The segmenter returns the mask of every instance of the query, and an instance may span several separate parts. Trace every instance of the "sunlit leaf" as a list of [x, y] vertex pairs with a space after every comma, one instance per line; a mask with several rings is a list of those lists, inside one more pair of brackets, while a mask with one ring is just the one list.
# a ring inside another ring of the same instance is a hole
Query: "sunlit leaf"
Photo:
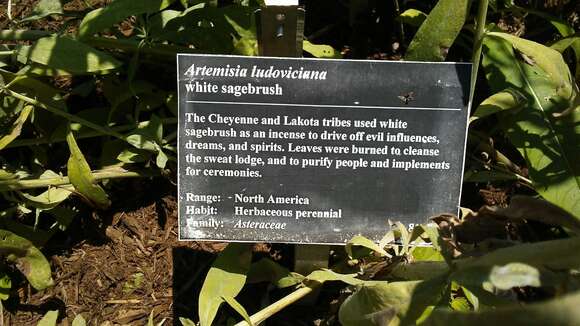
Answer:
[[476, 109], [472, 117], [470, 117], [469, 122], [471, 123], [476, 120], [490, 116], [494, 114], [508, 110], [517, 109], [521, 108], [526, 104], [526, 100], [524, 96], [516, 90], [512, 89], [507, 89], [501, 92], [496, 93], [484, 100]]
[[67, 164], [68, 176], [75, 189], [88, 201], [96, 207], [101, 209], [105, 209], [109, 207], [111, 203], [106, 193], [100, 186], [96, 184], [89, 166], [84, 156], [80, 150], [72, 133], [73, 132], [69, 132], [66, 137], [70, 152], [70, 157]]
[[[546, 199], [580, 218], [580, 164], [580, 153], [577, 140], [580, 133], [580, 111], [570, 109], [577, 94], [574, 88], [570, 72], [560, 53], [543, 45], [507, 34], [493, 32], [484, 40], [484, 56], [483, 63], [490, 86], [496, 92], [509, 88], [514, 89], [525, 96], [527, 104], [525, 108], [502, 115], [501, 124], [509, 139], [517, 148], [528, 164], [530, 177], [536, 190]], [[568, 114], [562, 115], [565, 110]]]
[[435, 326], [439, 325], [443, 326], [454, 325], [471, 325], [475, 326], [486, 325], [522, 325], [531, 326], [536, 325], [540, 326], [549, 325], [575, 325], [580, 324], [580, 311], [578, 307], [580, 304], [580, 293], [577, 292], [557, 298], [543, 302], [524, 304], [526, 305], [516, 304], [478, 311], [479, 312], [465, 312], [461, 313], [448, 311], [443, 309], [435, 309], [427, 320], [421, 325]]
[[512, 263], [502, 266], [493, 266], [489, 278], [490, 282], [497, 288], [501, 290], [507, 290], [516, 287], [523, 287], [528, 286], [537, 287], [541, 287], [540, 274], [537, 268], [521, 263]]
[[359, 235], [354, 237], [346, 243], [345, 249], [349, 257], [353, 258], [353, 247], [358, 246], [364, 247], [369, 249], [377, 253], [381, 256], [390, 256], [384, 249], [380, 247], [374, 242], [362, 236]]
[[470, 1], [466, 0], [439, 0], [419, 29], [410, 44], [405, 56], [405, 60], [426, 61], [444, 61], [451, 46], [461, 30], [466, 20]]
[[85, 15], [79, 26], [78, 33], [79, 38], [83, 38], [91, 36], [96, 33], [113, 26], [115, 24], [132, 15], [136, 15], [154, 13], [164, 9], [176, 0], [152, 0], [144, 1], [122, 0], [115, 0], [110, 4], [102, 8], [99, 8], [92, 11]]
[[322, 269], [313, 272], [308, 275], [306, 279], [311, 281], [315, 281], [319, 283], [322, 283], [330, 281], [340, 281], [346, 283], [350, 285], [355, 285], [362, 284], [363, 281], [354, 277], [358, 274], [340, 274], [328, 269]]
[[342, 58], [342, 54], [331, 46], [327, 45], [315, 44], [312, 43], [307, 40], [303, 40], [303, 50], [309, 53], [313, 56], [317, 58]]
[[21, 46], [18, 50], [17, 56], [19, 61], [26, 64], [32, 62], [73, 74], [102, 73], [113, 70], [119, 67], [121, 63], [109, 54], [97, 50], [83, 43], [66, 36], [50, 36], [38, 40], [35, 44], [28, 46]]
[[22, 192], [19, 194], [32, 206], [44, 210], [54, 208], [69, 197], [74, 189], [71, 187], [49, 187], [46, 191], [40, 194], [35, 196]]
[[368, 282], [358, 287], [357, 291], [345, 300], [339, 311], [339, 322], [345, 326], [377, 326], [390, 325], [390, 326], [415, 324], [429, 306], [439, 301], [446, 286], [446, 279], [439, 277], [424, 281], [395, 282], [391, 283], [383, 282]]
[[14, 121], [8, 133], [0, 136], [0, 150], [4, 148], [20, 135], [23, 126], [33, 109], [33, 106], [26, 105], [19, 114], [18, 118]]
[[63, 8], [62, 0], [40, 0], [35, 6], [30, 14], [24, 18], [20, 20], [20, 23], [42, 19], [43, 18], [54, 14], [58, 14], [60, 15], [64, 13]]
[[72, 323], [72, 326], [86, 326], [86, 321], [82, 315], [81, 314], [77, 314]]
[[6, 300], [9, 298], [12, 285], [12, 281], [9, 275], [2, 273], [0, 273], [0, 300]]
[[50, 265], [42, 253], [28, 240], [6, 230], [0, 230], [0, 249], [8, 262], [13, 263], [27, 279], [32, 286], [38, 290], [44, 289], [54, 284], [51, 274]]
[[247, 275], [247, 283], [251, 283], [268, 282], [276, 285], [277, 287], [282, 288], [300, 284], [304, 278], [300, 275], [291, 272], [286, 268], [268, 258], [263, 258], [257, 262], [253, 263]]
[[250, 268], [252, 252], [252, 246], [247, 244], [230, 243], [218, 257], [210, 269], [206, 277], [199, 295], [199, 305], [198, 312], [201, 326], [211, 326], [220, 306], [224, 301], [223, 297], [235, 297], [241, 290], [245, 283], [247, 274]]
[[426, 20], [427, 16], [425, 13], [419, 10], [415, 9], [407, 9], [397, 17], [397, 20], [401, 21], [406, 24], [408, 24], [415, 27], [419, 27]]
[[52, 311], [48, 311], [38, 323], [37, 326], [57, 326], [57, 321], [59, 312], [57, 311], [59, 310], [50, 310]]
[[253, 326], [253, 323], [252, 323], [248, 314], [244, 307], [236, 300], [232, 297], [229, 297], [225, 296], [227, 297], [222, 297], [225, 302], [232, 308], [242, 316], [242, 318], [249, 324], [247, 325]]

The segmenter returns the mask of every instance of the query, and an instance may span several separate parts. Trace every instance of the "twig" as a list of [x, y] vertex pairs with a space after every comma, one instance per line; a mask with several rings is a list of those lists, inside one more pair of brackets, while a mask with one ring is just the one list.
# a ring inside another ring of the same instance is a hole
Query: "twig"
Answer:
[[478, 10], [476, 21], [476, 27], [477, 27], [474, 39], [473, 57], [472, 60], [473, 64], [472, 68], [471, 85], [469, 100], [472, 104], [475, 91], [475, 89], [480, 62], [482, 52], [483, 40], [485, 36], [485, 26], [489, 0], [480, 0]]
[[[27, 189], [42, 188], [52, 186], [57, 186], [70, 185], [71, 183], [68, 177], [64, 176], [60, 177], [37, 179], [23, 179], [25, 180], [16, 179], [4, 180], [0, 181], [0, 192], [5, 191], [10, 191]], [[142, 177], [150, 177], [159, 176], [159, 173], [151, 171], [129, 171], [122, 169], [109, 169], [105, 170], [98, 170], [91, 173], [96, 181], [107, 179], [129, 178]]]
[[125, 137], [121, 134], [107, 127], [102, 126], [64, 111], [58, 108], [42, 103], [35, 99], [28, 97], [17, 92], [11, 90], [3, 86], [0, 90], [1, 91], [5, 92], [9, 95], [32, 105], [46, 110], [54, 114], [58, 115], [67, 119], [78, 123], [82, 125], [92, 129], [98, 131], [103, 134], [107, 135], [126, 141]]
[[[321, 285], [321, 283], [314, 283], [309, 286], [302, 287], [279, 300], [267, 307], [261, 310], [255, 314], [250, 317], [251, 322], [255, 325], [259, 324], [278, 312], [309, 294]], [[246, 321], [241, 321], [233, 326], [249, 326]]]
[[7, 7], [7, 16], [9, 21], [12, 21], [13, 20], [12, 15], [12, 0], [8, 0]]

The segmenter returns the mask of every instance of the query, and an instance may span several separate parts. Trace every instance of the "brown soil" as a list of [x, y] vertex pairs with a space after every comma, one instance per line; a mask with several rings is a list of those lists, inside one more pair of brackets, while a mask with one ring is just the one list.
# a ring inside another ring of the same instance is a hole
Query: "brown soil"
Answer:
[[[62, 325], [70, 325], [76, 314], [81, 314], [92, 325], [146, 325], [149, 314], [153, 313], [155, 322], [165, 321], [164, 325], [172, 325], [174, 309], [180, 311], [179, 316], [190, 316], [198, 308], [194, 306], [199, 289], [193, 290], [194, 286], [200, 286], [216, 252], [224, 248], [226, 244], [212, 243], [182, 242], [177, 241], [177, 223], [176, 200], [174, 195], [168, 194], [151, 203], [131, 211], [121, 211], [100, 216], [95, 213], [81, 214], [80, 228], [54, 237], [56, 241], [47, 244], [47, 250], [62, 250], [50, 258], [55, 286], [43, 291], [35, 292], [28, 287], [19, 289], [5, 305], [4, 325], [35, 325], [48, 310], [59, 310]], [[70, 249], [65, 246], [77, 239], [81, 240]], [[176, 269], [179, 275], [173, 276]]]

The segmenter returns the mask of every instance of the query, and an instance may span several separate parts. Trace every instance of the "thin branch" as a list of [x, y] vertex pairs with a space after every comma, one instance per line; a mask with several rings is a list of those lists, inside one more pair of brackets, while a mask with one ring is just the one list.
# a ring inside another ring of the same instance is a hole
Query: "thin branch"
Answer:
[[483, 40], [485, 36], [485, 28], [487, 12], [488, 10], [489, 0], [480, 0], [478, 10], [476, 21], [476, 32], [474, 38], [474, 45], [472, 62], [473, 62], [472, 70], [470, 94], [469, 99], [472, 104], [473, 100], [477, 78], [481, 57], [483, 44]]
[[[32, 179], [18, 180], [20, 179], [4, 180], [0, 181], [0, 192], [5, 191], [10, 191], [27, 189], [42, 188], [53, 186], [59, 186], [70, 185], [71, 183], [68, 177], [65, 176], [61, 177], [36, 179]], [[117, 169], [113, 169], [99, 170], [92, 173], [93, 176], [96, 181], [107, 179], [129, 178], [144, 177], [150, 177], [159, 176], [159, 173], [155, 173], [151, 171], [129, 171], [119, 168]]]

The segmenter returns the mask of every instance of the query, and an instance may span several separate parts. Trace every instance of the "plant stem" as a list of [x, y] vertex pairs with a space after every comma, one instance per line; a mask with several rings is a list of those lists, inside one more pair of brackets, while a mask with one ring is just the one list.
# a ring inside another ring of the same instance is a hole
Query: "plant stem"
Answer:
[[52, 35], [52, 33], [47, 31], [35, 30], [0, 30], [0, 40], [8, 40], [12, 41], [19, 40], [32, 40], [30, 41], [36, 40], [40, 38]]
[[[118, 50], [129, 52], [138, 52], [148, 55], [167, 57], [175, 60], [176, 53], [197, 53], [200, 52], [188, 47], [163, 44], [151, 44], [147, 43], [141, 45], [142, 42], [128, 39], [119, 39], [103, 37], [89, 37], [79, 40], [95, 47]], [[32, 30], [2, 30], [0, 33], [0, 40], [25, 40], [34, 41], [44, 37], [53, 35], [54, 34], [46, 31]]]
[[[0, 181], [0, 192], [5, 191], [9, 191], [39, 188], [43, 188], [51, 186], [62, 186], [71, 184], [69, 178], [65, 176], [66, 177], [45, 178], [41, 179], [19, 180], [18, 179], [12, 180], [4, 180]], [[122, 169], [112, 169], [108, 170], [102, 170], [93, 172], [92, 174], [95, 180], [126, 178], [145, 177], [158, 176], [159, 174], [148, 172], [129, 171]]]
[[21, 100], [30, 104], [36, 107], [39, 107], [48, 111], [54, 114], [58, 115], [67, 119], [78, 123], [82, 125], [97, 131], [103, 134], [111, 136], [125, 141], [125, 137], [121, 134], [107, 127], [104, 127], [69, 113], [64, 111], [60, 109], [40, 102], [35, 99], [30, 98], [19, 93], [13, 91], [5, 87], [4, 86], [1, 90], [7, 93], [11, 96]]
[[0, 56], [9, 56], [14, 54], [16, 52], [14, 51], [0, 51]]
[[[271, 316], [309, 294], [314, 290], [322, 284], [320, 283], [316, 283], [309, 286], [302, 287], [270, 305], [250, 317], [251, 322], [255, 325], [257, 325], [261, 323]], [[233, 326], [249, 326], [246, 321], [241, 321]]]
[[470, 94], [469, 99], [472, 104], [473, 100], [480, 62], [482, 52], [483, 40], [485, 36], [485, 28], [487, 12], [488, 8], [489, 0], [480, 0], [478, 10], [476, 21], [476, 32], [474, 38], [473, 58], [472, 59], [473, 64], [472, 68], [471, 85]]
[[[5, 147], [8, 148], [21, 147], [28, 146], [32, 146], [48, 144], [59, 142], [63, 142], [67, 139], [64, 137], [54, 139], [44, 138], [28, 139], [16, 140]], [[103, 136], [108, 135], [95, 130], [85, 132], [81, 133], [75, 136], [76, 139], [83, 139]], [[111, 127], [111, 130], [118, 132], [122, 132], [137, 128], [137, 124], [132, 124], [128, 125], [117, 126]], [[177, 118], [166, 118], [161, 120], [162, 124], [177, 124]]]

